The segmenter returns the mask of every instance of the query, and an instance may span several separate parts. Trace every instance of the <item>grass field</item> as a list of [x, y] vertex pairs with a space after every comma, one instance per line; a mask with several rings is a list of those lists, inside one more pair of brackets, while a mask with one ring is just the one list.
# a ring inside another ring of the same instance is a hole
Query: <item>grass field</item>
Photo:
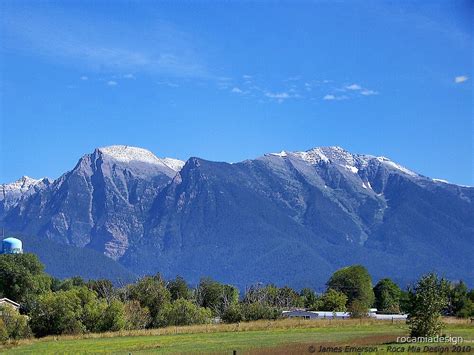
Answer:
[[[282, 320], [280, 321], [264, 321], [227, 325], [218, 325], [179, 327], [152, 330], [72, 336], [51, 337], [23, 341], [7, 348], [0, 348], [0, 353], [13, 354], [34, 354], [57, 353], [66, 354], [93, 353], [136, 354], [157, 352], [170, 353], [231, 353], [234, 349], [238, 353], [267, 354], [309, 353], [313, 352], [320, 353], [320, 346], [330, 347], [345, 346], [377, 346], [377, 353], [387, 353], [388, 346], [400, 346], [394, 343], [397, 337], [408, 335], [406, 324], [366, 320], [362, 321], [352, 320], [338, 321]], [[463, 337], [467, 341], [463, 345], [472, 346], [474, 354], [474, 326], [466, 322], [457, 324], [448, 324], [445, 330], [446, 335]], [[402, 344], [406, 352], [410, 344]]]

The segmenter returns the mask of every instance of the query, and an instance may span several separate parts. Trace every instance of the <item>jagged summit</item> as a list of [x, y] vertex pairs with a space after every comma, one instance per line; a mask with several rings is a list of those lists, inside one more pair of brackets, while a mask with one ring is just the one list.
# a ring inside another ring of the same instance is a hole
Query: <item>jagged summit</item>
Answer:
[[124, 163], [140, 162], [157, 165], [165, 166], [177, 172], [184, 166], [184, 162], [180, 160], [171, 158], [159, 158], [150, 151], [142, 148], [129, 146], [125, 145], [111, 145], [113, 146], [102, 147], [97, 149], [97, 151], [110, 158], [116, 161]]
[[36, 184], [42, 181], [44, 179], [35, 179], [25, 175], [23, 176], [17, 180], [11, 183], [5, 184], [4, 185], [9, 187], [12, 189], [27, 189], [31, 186]]
[[0, 185], [0, 200], [3, 204], [4, 208], [13, 206], [20, 200], [22, 196], [27, 195], [34, 193], [35, 188], [38, 187], [40, 188], [49, 184], [50, 182], [49, 178], [35, 179], [27, 176], [23, 176], [16, 181], [9, 183], [5, 183]]
[[32, 187], [40, 184], [45, 183], [51, 182], [49, 178], [34, 179], [25, 175], [13, 182], [9, 183], [4, 183], [0, 185], [4, 193], [13, 192], [23, 193], [27, 191]]
[[412, 177], [419, 177], [420, 175], [394, 162], [387, 157], [362, 154], [355, 154], [350, 152], [339, 146], [330, 146], [326, 147], [317, 147], [304, 151], [300, 151], [292, 152], [282, 151], [279, 153], [271, 153], [268, 155], [278, 156], [284, 158], [292, 157], [294, 158], [298, 158], [312, 165], [317, 165], [321, 163], [331, 163], [340, 165], [355, 173], [360, 169], [367, 167], [370, 163], [375, 164], [382, 164], [388, 169], [397, 171]]

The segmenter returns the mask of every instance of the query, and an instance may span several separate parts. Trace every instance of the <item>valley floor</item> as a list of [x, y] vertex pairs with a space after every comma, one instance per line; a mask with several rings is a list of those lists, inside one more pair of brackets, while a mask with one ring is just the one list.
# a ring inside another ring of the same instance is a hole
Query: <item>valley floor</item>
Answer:
[[[161, 329], [75, 336], [48, 337], [41, 339], [24, 340], [15, 345], [0, 348], [0, 354], [73, 354], [82, 353], [117, 354], [168, 353], [214, 353], [231, 354], [235, 349], [238, 354], [302, 354], [319, 353], [339, 347], [344, 351], [347, 345], [353, 346], [352, 353], [358, 353], [357, 347], [369, 347], [365, 353], [394, 353], [396, 347], [405, 353], [412, 344], [396, 344], [397, 336], [407, 336], [408, 332], [407, 324], [368, 320], [293, 320], [263, 321], [235, 324], [209, 325], [182, 327], [172, 327]], [[459, 346], [472, 347], [470, 353], [474, 353], [474, 325], [466, 321], [456, 321], [448, 324], [445, 330], [446, 335], [464, 337], [464, 343]], [[417, 344], [423, 353], [426, 345], [433, 346], [446, 346], [446, 344]], [[456, 349], [449, 345], [449, 353]]]

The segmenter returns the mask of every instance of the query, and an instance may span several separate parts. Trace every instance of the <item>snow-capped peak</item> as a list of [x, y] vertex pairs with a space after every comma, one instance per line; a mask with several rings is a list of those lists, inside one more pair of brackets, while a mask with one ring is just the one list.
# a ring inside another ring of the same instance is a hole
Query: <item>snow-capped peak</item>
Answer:
[[289, 157], [296, 157], [312, 165], [316, 165], [322, 162], [336, 164], [349, 171], [356, 174], [362, 169], [366, 168], [371, 161], [376, 161], [382, 164], [389, 169], [396, 170], [412, 177], [419, 177], [420, 175], [398, 164], [383, 156], [375, 157], [377, 156], [358, 154], [353, 154], [338, 146], [331, 146], [327, 147], [317, 147], [306, 151], [290, 152], [272, 153], [271, 155], [284, 158]]
[[295, 154], [303, 160], [310, 163], [311, 164], [315, 164], [321, 162], [319, 161], [329, 162], [329, 159], [325, 154], [322, 148], [314, 148], [312, 149], [307, 151], [301, 152], [295, 152]]
[[2, 184], [4, 190], [10, 190], [27, 191], [30, 187], [35, 185], [41, 182], [44, 179], [36, 179], [26, 176], [22, 176], [21, 178], [11, 183]]
[[34, 179], [27, 176], [22, 176], [21, 178], [11, 183], [5, 183], [0, 185], [0, 201], [2, 201], [4, 208], [8, 208], [14, 205], [24, 196], [30, 195], [35, 192], [36, 187], [42, 188], [44, 185], [49, 183], [49, 180], [47, 178], [39, 179]]
[[329, 162], [333, 162], [341, 164], [350, 167], [354, 166], [355, 162], [354, 155], [353, 155], [342, 148], [337, 146], [331, 146], [329, 147], [316, 147], [306, 151], [302, 151], [290, 152], [282, 151], [279, 153], [271, 153], [270, 155], [282, 157], [282, 158], [289, 157], [296, 157], [301, 159], [313, 165], [322, 162], [328, 163]]
[[111, 146], [103, 147], [98, 149], [102, 154], [106, 156], [115, 161], [124, 163], [128, 164], [134, 162], [138, 162], [168, 167], [170, 169], [177, 172], [185, 165], [183, 161], [171, 158], [165, 158], [161, 159], [156, 156], [148, 150], [142, 148], [123, 145], [113, 145]]

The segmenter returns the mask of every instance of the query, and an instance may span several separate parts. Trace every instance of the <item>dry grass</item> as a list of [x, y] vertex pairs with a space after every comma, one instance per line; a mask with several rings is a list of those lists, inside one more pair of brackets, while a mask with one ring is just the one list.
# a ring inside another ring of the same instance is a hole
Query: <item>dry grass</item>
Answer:
[[454, 317], [443, 317], [443, 322], [446, 324], [462, 324], [464, 325], [469, 324], [467, 325], [472, 324], [474, 325], [474, 321], [468, 318], [466, 319]]

